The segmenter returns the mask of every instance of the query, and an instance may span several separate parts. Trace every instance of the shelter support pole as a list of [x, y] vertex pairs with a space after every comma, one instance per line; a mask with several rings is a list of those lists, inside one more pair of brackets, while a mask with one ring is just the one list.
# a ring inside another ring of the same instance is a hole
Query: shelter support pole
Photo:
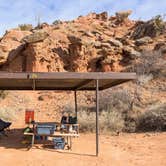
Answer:
[[77, 119], [78, 113], [77, 100], [77, 91], [74, 91], [75, 104], [75, 111], [76, 121]]
[[98, 156], [99, 152], [99, 117], [98, 119], [99, 113], [99, 97], [98, 93], [99, 89], [99, 80], [96, 80], [96, 156]]
[[34, 91], [36, 88], [36, 82], [34, 78], [33, 80], [33, 84], [32, 87]]

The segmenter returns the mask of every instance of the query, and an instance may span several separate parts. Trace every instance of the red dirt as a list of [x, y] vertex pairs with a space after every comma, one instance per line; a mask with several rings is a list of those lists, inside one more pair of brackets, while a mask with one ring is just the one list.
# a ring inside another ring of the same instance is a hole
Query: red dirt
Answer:
[[7, 166], [11, 165], [16, 166], [62, 166], [73, 166], [75, 163], [79, 166], [85, 166], [89, 165], [94, 166], [152, 166], [166, 166], [166, 133], [162, 133], [132, 134], [123, 134], [119, 136], [112, 136], [100, 135], [100, 151], [99, 158], [95, 156], [95, 134], [81, 134], [80, 138], [75, 138], [73, 142], [73, 151], [64, 151], [58, 152], [52, 149], [45, 149], [38, 145], [37, 145], [32, 149], [28, 151], [27, 150], [24, 145], [21, 145], [21, 137], [20, 132], [15, 130], [10, 132], [8, 138], [2, 138], [0, 144], [0, 152], [1, 156], [0, 161], [1, 165]]

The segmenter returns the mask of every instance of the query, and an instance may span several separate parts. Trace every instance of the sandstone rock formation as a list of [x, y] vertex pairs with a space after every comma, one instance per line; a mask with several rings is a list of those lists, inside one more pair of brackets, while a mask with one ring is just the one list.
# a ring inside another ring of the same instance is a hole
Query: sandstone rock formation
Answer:
[[[155, 50], [159, 47], [157, 44], [159, 39], [157, 38], [164, 30], [164, 23], [159, 17], [146, 22], [134, 21], [128, 19], [128, 16], [133, 12], [129, 10], [127, 11], [123, 11], [117, 12], [115, 16], [109, 16], [107, 12], [99, 13], [101, 14], [91, 13], [86, 16], [81, 16], [72, 21], [64, 21], [57, 20], [51, 25], [44, 23], [37, 27], [28, 30], [22, 30], [19, 28], [8, 31], [2, 38], [0, 41], [0, 68], [4, 71], [43, 71], [47, 72], [74, 71], [84, 72], [99, 71], [125, 71], [133, 61], [141, 56], [141, 52], [147, 48], [152, 50], [155, 46]], [[159, 42], [165, 42], [164, 38]], [[156, 39], [152, 39], [157, 35]], [[26, 28], [26, 25], [22, 26]], [[162, 29], [158, 29], [159, 26]]]
[[34, 32], [34, 33], [27, 36], [22, 39], [22, 42], [28, 43], [32, 43], [41, 42], [45, 40], [47, 38], [48, 34], [46, 32], [40, 31], [36, 31], [38, 32]]

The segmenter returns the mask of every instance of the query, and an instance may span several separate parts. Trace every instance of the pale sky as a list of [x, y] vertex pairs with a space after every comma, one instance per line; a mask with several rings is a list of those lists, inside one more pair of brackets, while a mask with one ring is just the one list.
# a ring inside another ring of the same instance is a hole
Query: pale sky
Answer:
[[156, 15], [161, 14], [161, 15], [166, 14], [166, 0], [0, 0], [0, 20], [1, 24], [0, 29], [0, 36], [4, 34], [5, 30], [16, 27], [20, 24], [31, 24], [36, 25], [37, 21], [36, 17], [40, 16], [42, 22], [46, 22], [51, 23], [55, 20], [59, 19], [64, 20], [71, 20], [76, 18], [81, 15], [86, 15], [91, 12], [95, 12], [99, 13], [100, 12], [107, 11], [111, 16], [117, 11], [130, 9], [134, 11], [130, 18], [133, 19], [141, 19], [146, 20], [151, 18]]

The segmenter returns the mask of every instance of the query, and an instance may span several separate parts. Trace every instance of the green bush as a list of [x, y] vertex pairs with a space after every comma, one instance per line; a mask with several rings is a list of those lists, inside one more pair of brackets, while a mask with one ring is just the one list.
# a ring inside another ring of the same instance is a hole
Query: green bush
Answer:
[[20, 24], [19, 27], [21, 31], [29, 31], [33, 29], [33, 26], [30, 24]]

